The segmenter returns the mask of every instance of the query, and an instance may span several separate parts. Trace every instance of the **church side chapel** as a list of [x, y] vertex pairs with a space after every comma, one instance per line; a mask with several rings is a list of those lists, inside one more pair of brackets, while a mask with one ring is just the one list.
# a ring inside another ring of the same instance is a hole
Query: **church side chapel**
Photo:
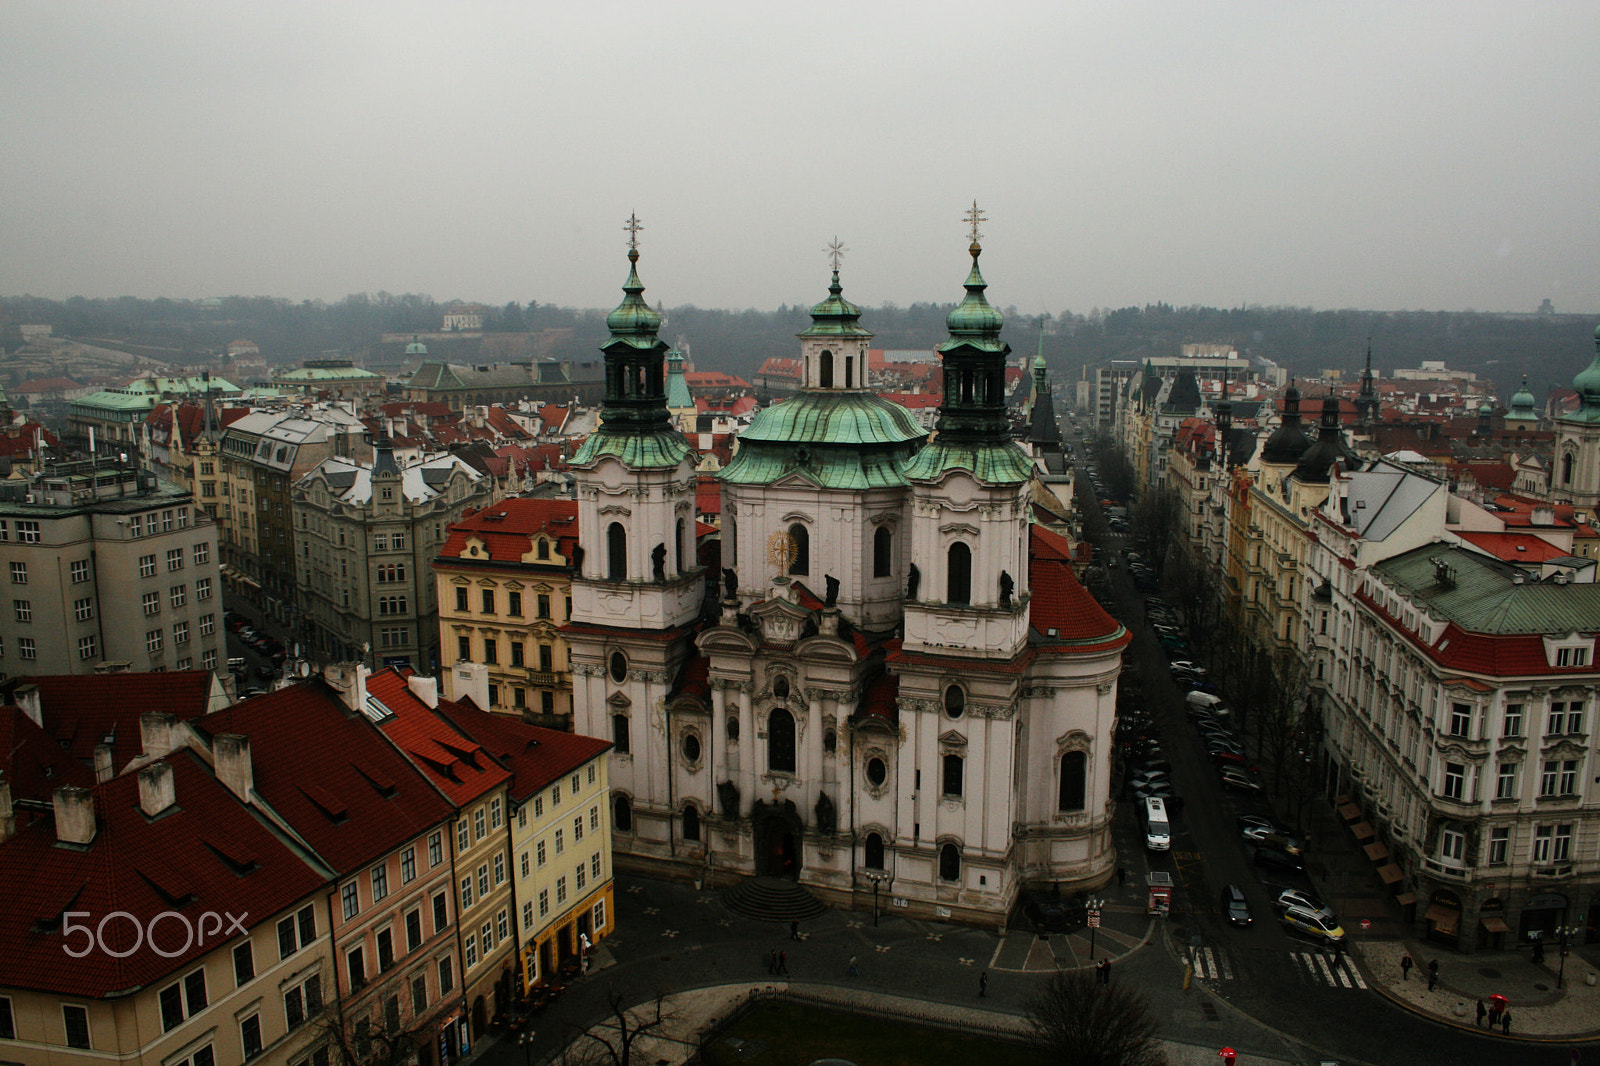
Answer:
[[700, 567], [694, 538], [695, 454], [668, 418], [659, 316], [642, 298], [636, 218], [628, 220], [630, 268], [621, 305], [609, 316], [603, 422], [574, 458], [583, 544], [569, 627], [577, 731], [611, 739], [615, 859], [621, 868], [732, 888], [754, 876], [788, 879], [827, 905], [872, 909], [879, 901], [905, 915], [998, 926], [1025, 888], [1058, 884], [1064, 893], [1102, 885], [1116, 866], [1112, 834], [1112, 748], [1118, 672], [1129, 635], [1075, 580], [1066, 539], [1031, 522], [1034, 461], [1009, 433], [1004, 386], [1008, 348], [979, 267], [982, 214], [972, 205], [965, 296], [946, 319], [950, 338], [939, 347], [945, 395], [934, 434], [866, 386], [870, 331], [840, 285], [841, 245], [831, 245], [832, 282], [799, 338], [802, 386], [792, 398], [760, 411], [722, 472], [721, 574]]

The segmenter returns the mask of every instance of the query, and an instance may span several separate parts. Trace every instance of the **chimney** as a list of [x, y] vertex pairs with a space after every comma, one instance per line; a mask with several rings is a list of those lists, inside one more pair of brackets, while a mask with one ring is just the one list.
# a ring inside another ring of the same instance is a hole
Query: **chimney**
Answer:
[[140, 716], [140, 725], [142, 749], [144, 756], [155, 759], [163, 758], [173, 750], [176, 718], [173, 714], [158, 712], [148, 712]]
[[58, 843], [86, 846], [92, 842], [96, 834], [96, 821], [94, 797], [89, 789], [65, 786], [54, 791], [53, 797], [57, 839]]
[[366, 681], [371, 672], [363, 663], [334, 663], [324, 667], [324, 680], [337, 691], [348, 708], [359, 713], [363, 713], [367, 697]]
[[412, 674], [407, 679], [407, 686], [413, 694], [430, 708], [436, 708], [438, 704], [438, 684], [436, 678]]
[[451, 699], [456, 700], [470, 698], [480, 710], [488, 710], [490, 706], [488, 695], [488, 669], [486, 664], [467, 662], [463, 661], [455, 664], [451, 669]]
[[176, 805], [174, 778], [171, 764], [165, 761], [159, 761], [141, 768], [137, 773], [140, 806], [145, 815], [153, 817]]
[[15, 834], [15, 823], [10, 782], [0, 776], [0, 844]]
[[17, 686], [13, 694], [14, 702], [33, 722], [37, 726], [43, 729], [42, 720], [42, 710], [40, 690], [36, 684], [28, 683]]
[[253, 770], [250, 743], [247, 737], [238, 734], [227, 733], [216, 736], [213, 746], [215, 772], [219, 781], [243, 802], [250, 803], [250, 793], [253, 789]]
[[93, 767], [97, 783], [105, 782], [114, 776], [114, 771], [111, 747], [106, 743], [101, 743], [93, 749]]

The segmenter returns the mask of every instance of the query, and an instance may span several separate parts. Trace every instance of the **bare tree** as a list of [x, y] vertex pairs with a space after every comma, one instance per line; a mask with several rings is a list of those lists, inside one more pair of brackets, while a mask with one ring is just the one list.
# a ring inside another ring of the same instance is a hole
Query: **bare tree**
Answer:
[[1133, 985], [1118, 981], [1104, 987], [1086, 970], [1056, 972], [1044, 988], [1024, 1005], [1025, 1015], [1033, 1029], [1032, 1042], [1061, 1066], [1166, 1066], [1166, 1058], [1145, 998]]
[[633, 1058], [639, 1040], [650, 1035], [663, 1035], [661, 1031], [673, 1020], [673, 1014], [665, 1009], [665, 992], [658, 992], [650, 1003], [631, 1009], [624, 1007], [625, 993], [611, 985], [605, 995], [610, 1019], [579, 1035], [564, 1051], [562, 1061], [573, 1066], [632, 1066]]
[[324, 1035], [332, 1062], [345, 1066], [403, 1066], [417, 1061], [419, 1048], [429, 1038], [425, 1027], [407, 1027], [405, 1023], [417, 1019], [402, 1016], [399, 995], [374, 1003], [380, 1014], [376, 1017], [352, 1017], [346, 1012], [343, 1001], [337, 1000], [322, 1008], [315, 1023]]

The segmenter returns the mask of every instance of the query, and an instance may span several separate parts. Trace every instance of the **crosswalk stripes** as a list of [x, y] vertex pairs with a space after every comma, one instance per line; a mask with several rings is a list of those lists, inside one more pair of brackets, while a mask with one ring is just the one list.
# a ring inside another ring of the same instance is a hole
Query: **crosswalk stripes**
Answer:
[[1326, 984], [1336, 988], [1352, 988], [1367, 989], [1367, 984], [1353, 965], [1342, 959], [1336, 966], [1325, 954], [1313, 952], [1297, 952], [1293, 957], [1299, 965], [1306, 976], [1314, 983]]
[[1195, 975], [1203, 979], [1232, 979], [1233, 973], [1224, 954], [1209, 947], [1202, 947], [1196, 950], [1194, 962]]

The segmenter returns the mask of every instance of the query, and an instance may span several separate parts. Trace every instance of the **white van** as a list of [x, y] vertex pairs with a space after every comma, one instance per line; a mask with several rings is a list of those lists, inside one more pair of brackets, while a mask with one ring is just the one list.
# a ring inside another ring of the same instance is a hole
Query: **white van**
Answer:
[[1188, 709], [1207, 712], [1216, 717], [1222, 718], [1229, 715], [1229, 709], [1223, 700], [1215, 695], [1199, 691], [1194, 691], [1187, 694], [1186, 701]]
[[1170, 849], [1170, 828], [1163, 798], [1151, 797], [1143, 800], [1143, 811], [1146, 830], [1145, 839], [1147, 850], [1166, 851]]

